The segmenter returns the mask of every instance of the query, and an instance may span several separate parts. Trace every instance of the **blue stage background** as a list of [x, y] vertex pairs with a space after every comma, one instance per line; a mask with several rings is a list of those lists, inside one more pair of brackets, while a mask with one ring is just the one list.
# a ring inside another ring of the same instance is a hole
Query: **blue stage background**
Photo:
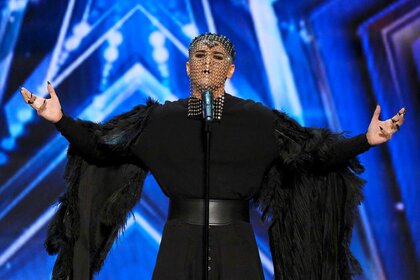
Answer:
[[[66, 113], [72, 116], [99, 122], [128, 110], [151, 96], [161, 101], [187, 97], [190, 91], [185, 69], [189, 41], [198, 34], [209, 31], [223, 34], [232, 39], [237, 49], [236, 73], [227, 86], [227, 92], [243, 98], [250, 98], [271, 107], [284, 110], [305, 126], [327, 127], [335, 131], [349, 131], [349, 136], [365, 132], [376, 104], [381, 104], [383, 118], [390, 118], [404, 105], [408, 110], [404, 126], [391, 142], [373, 149], [359, 157], [367, 168], [363, 176], [368, 182], [364, 189], [365, 200], [359, 209], [360, 214], [353, 234], [352, 249], [364, 268], [364, 274], [356, 279], [420, 279], [420, 150], [417, 146], [420, 138], [420, 5], [418, 1], [355, 0], [349, 1], [327, 0], [203, 0], [143, 1], [77, 0], [62, 1], [44, 0], [0, 0], [0, 279], [49, 279], [55, 257], [48, 256], [42, 247], [48, 221], [55, 211], [54, 203], [65, 187], [62, 177], [67, 143], [50, 124], [42, 120], [21, 100], [19, 85], [45, 96], [47, 79], [55, 86]], [[167, 198], [162, 194], [153, 177], [149, 176], [141, 199], [128, 222], [126, 232], [115, 245], [97, 279], [151, 279], [167, 208]], [[266, 279], [274, 278], [265, 226], [259, 220], [259, 214], [253, 210], [252, 219]]]

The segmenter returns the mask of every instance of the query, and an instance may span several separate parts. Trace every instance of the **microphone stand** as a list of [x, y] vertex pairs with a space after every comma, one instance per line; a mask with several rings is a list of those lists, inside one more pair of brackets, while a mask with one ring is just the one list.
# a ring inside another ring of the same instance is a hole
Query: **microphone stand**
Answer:
[[210, 90], [206, 90], [202, 93], [203, 111], [203, 115], [205, 123], [206, 144], [205, 147], [205, 172], [204, 176], [205, 184], [205, 195], [204, 216], [203, 249], [203, 279], [208, 280], [209, 275], [209, 269], [208, 271], [209, 263], [209, 197], [210, 175], [210, 149], [211, 127], [212, 122], [213, 118], [213, 95]]
[[204, 213], [205, 217], [204, 232], [204, 269], [206, 275], [203, 279], [208, 280], [208, 275], [209, 259], [208, 261], [209, 253], [209, 188], [210, 178], [209, 174], [210, 170], [210, 161], [209, 163], [210, 155], [210, 146], [211, 126], [211, 122], [206, 121], [205, 126], [206, 126], [205, 130], [206, 134], [206, 145], [205, 168], [205, 204]]

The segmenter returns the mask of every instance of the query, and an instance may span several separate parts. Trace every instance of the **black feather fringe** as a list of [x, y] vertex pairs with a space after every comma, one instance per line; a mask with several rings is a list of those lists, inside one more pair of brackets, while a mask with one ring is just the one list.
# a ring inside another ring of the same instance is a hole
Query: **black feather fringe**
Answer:
[[351, 235], [355, 216], [357, 212], [357, 207], [362, 201], [362, 187], [365, 182], [354, 174], [364, 171], [357, 159], [351, 159], [340, 165], [320, 173], [314, 168], [319, 162], [328, 161], [328, 149], [335, 143], [343, 138], [342, 134], [335, 134], [325, 129], [314, 129], [304, 128], [281, 112], [275, 111], [277, 119], [275, 133], [278, 143], [281, 160], [269, 170], [265, 177], [260, 193], [255, 197], [255, 201], [262, 213], [262, 219], [270, 223], [269, 232], [270, 242], [275, 274], [275, 279], [291, 279], [295, 280], [320, 279], [351, 279], [352, 275], [361, 273], [361, 267], [350, 251]]
[[[68, 160], [65, 171], [64, 178], [68, 189], [60, 198], [57, 212], [49, 223], [45, 247], [49, 255], [58, 254], [54, 267], [52, 279], [72, 279], [73, 259], [73, 247], [80, 234], [79, 199], [79, 185], [87, 167], [95, 168], [96, 164], [104, 169], [104, 162], [95, 163], [82, 157], [71, 144], [68, 151]], [[94, 225], [98, 227], [105, 228], [103, 240], [97, 240], [90, 249], [91, 260], [90, 269], [92, 274], [100, 270], [109, 251], [118, 235], [124, 228], [128, 215], [140, 197], [144, 180], [148, 172], [144, 167], [130, 162], [119, 165], [119, 175], [124, 184], [116, 187], [114, 192], [108, 197], [99, 212], [99, 222]], [[152, 99], [148, 99], [146, 105], [141, 105], [126, 113], [118, 116], [103, 125], [78, 120], [80, 124], [86, 127], [95, 135], [104, 157], [108, 155], [130, 156], [129, 147], [142, 131], [150, 117], [151, 111], [158, 103]], [[107, 182], [98, 182], [92, 188], [100, 189]], [[115, 166], [108, 165], [112, 170]]]

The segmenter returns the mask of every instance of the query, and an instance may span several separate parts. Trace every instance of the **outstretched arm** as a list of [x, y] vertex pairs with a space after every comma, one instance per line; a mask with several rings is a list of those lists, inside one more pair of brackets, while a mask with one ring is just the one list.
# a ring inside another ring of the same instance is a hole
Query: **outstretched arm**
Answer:
[[327, 167], [339, 164], [344, 162], [368, 150], [372, 146], [378, 145], [386, 142], [392, 138], [392, 135], [398, 131], [402, 125], [404, 121], [405, 108], [401, 108], [397, 114], [393, 117], [384, 121], [379, 120], [380, 106], [378, 105], [374, 111], [370, 125], [369, 125], [367, 133], [356, 136], [351, 138], [343, 139], [333, 144], [328, 151], [325, 162], [320, 167]]
[[329, 170], [333, 168], [339, 167], [358, 155], [368, 150], [372, 146], [381, 144], [389, 140], [400, 128], [403, 124], [404, 120], [405, 108], [400, 109], [398, 113], [393, 117], [384, 121], [379, 120], [380, 108], [381, 107], [377, 106], [367, 132], [350, 138], [344, 138], [338, 133], [334, 133], [327, 129], [311, 128], [303, 127], [294, 120], [281, 112], [274, 110], [276, 121], [275, 135], [279, 142], [279, 146], [280, 158], [282, 158], [285, 164], [293, 168], [293, 166], [307, 167], [310, 169], [314, 168], [317, 170]]
[[[108, 156], [102, 152], [98, 144], [97, 137], [94, 133], [94, 130], [89, 128], [81, 123], [64, 114], [57, 94], [51, 84], [48, 82], [47, 88], [51, 98], [42, 98], [32, 93], [27, 89], [22, 87], [20, 91], [25, 102], [35, 110], [39, 116], [52, 123], [54, 123], [57, 129], [70, 143], [78, 151], [87, 158], [98, 161], [106, 160]], [[97, 124], [91, 123], [91, 128], [92, 128]]]

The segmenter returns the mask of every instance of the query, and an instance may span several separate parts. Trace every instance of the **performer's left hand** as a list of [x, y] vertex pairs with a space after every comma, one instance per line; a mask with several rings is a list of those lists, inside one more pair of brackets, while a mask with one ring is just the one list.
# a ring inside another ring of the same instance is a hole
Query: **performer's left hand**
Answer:
[[404, 120], [404, 115], [406, 112], [406, 108], [401, 108], [397, 114], [393, 117], [387, 120], [383, 121], [379, 120], [380, 111], [381, 109], [379, 105], [377, 105], [367, 132], [366, 134], [367, 140], [370, 145], [376, 145], [384, 143], [391, 139], [393, 134], [397, 132], [403, 124]]

